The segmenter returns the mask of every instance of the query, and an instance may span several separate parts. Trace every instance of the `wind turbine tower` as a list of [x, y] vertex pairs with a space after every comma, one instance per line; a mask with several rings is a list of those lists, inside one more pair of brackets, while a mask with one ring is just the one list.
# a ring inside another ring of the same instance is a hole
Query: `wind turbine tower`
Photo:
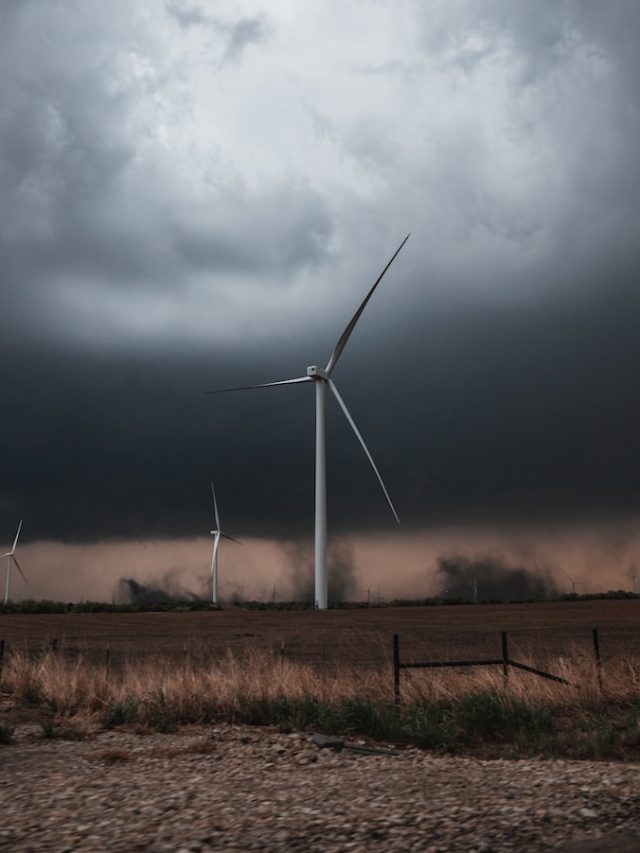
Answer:
[[211, 488], [213, 500], [215, 519], [215, 528], [209, 532], [214, 538], [213, 542], [211, 566], [212, 584], [212, 603], [218, 604], [218, 554], [220, 539], [224, 538], [240, 544], [239, 541], [222, 531], [216, 497], [213, 482], [211, 482]]
[[565, 571], [563, 570], [565, 574], [570, 581], [572, 585], [572, 592], [575, 596], [577, 593], [577, 587], [579, 586], [583, 586], [583, 583], [575, 580]]
[[407, 235], [380, 274], [370, 289], [341, 335], [325, 368], [313, 365], [307, 368], [305, 376], [254, 385], [223, 389], [207, 392], [211, 394], [305, 383], [315, 383], [316, 415], [315, 465], [315, 526], [314, 549], [315, 575], [315, 606], [319, 609], [326, 609], [328, 605], [327, 551], [326, 471], [325, 426], [325, 399], [327, 386], [333, 394], [360, 443], [375, 473], [396, 521], [400, 522], [390, 497], [371, 455], [332, 378], [332, 374], [344, 349], [361, 315], [379, 283], [409, 238]]
[[4, 603], [6, 604], [9, 598], [10, 582], [10, 577], [12, 564], [14, 564], [27, 584], [28, 582], [15, 555], [16, 548], [23, 522], [24, 521], [20, 520], [14, 541], [10, 551], [0, 556], [0, 558], [7, 558]]

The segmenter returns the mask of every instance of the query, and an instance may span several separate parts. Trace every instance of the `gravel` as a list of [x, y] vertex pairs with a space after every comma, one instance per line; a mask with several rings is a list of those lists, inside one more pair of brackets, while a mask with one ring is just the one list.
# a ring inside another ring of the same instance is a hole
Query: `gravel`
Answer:
[[506, 851], [511, 850], [640, 851], [640, 764], [537, 760], [492, 761], [436, 756], [417, 749], [402, 749], [396, 754], [379, 755], [317, 747], [308, 736], [238, 726], [190, 727], [173, 734], [137, 734], [113, 730], [82, 741], [42, 739], [40, 728], [19, 726], [14, 744], [0, 747], [0, 850], [33, 851], [146, 851], [150, 853], [205, 853], [210, 850], [317, 851]]

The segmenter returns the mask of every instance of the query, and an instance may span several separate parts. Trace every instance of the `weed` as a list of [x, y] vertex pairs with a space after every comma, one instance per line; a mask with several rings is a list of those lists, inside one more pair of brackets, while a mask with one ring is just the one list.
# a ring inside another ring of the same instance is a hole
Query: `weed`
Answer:
[[138, 701], [130, 696], [121, 701], [113, 702], [108, 707], [104, 722], [105, 727], [112, 728], [124, 725], [131, 723], [135, 720], [138, 708]]
[[54, 721], [50, 719], [46, 719], [40, 723], [41, 734], [44, 739], [54, 739], [60, 736], [59, 727], [55, 725]]
[[179, 721], [176, 717], [175, 709], [171, 707], [163, 693], [158, 690], [146, 705], [144, 712], [145, 719], [152, 728], [162, 733], [170, 733], [176, 730]]
[[593, 715], [589, 714], [581, 720], [579, 728], [584, 733], [577, 745], [578, 756], [589, 759], [600, 760], [610, 755], [614, 751], [615, 731], [610, 720], [600, 713]]
[[4, 724], [0, 723], [0, 744], [4, 745], [8, 745], [14, 742], [15, 727], [9, 724]]
[[96, 760], [109, 764], [121, 763], [129, 760], [130, 754], [128, 749], [119, 747], [110, 747], [95, 751], [92, 756]]
[[193, 740], [188, 743], [183, 745], [171, 746], [163, 749], [157, 750], [155, 754], [161, 757], [172, 758], [182, 755], [194, 754], [207, 755], [216, 751], [217, 747], [216, 740], [210, 736], [208, 737], [203, 737]]
[[446, 713], [446, 724], [450, 729], [450, 737], [467, 742], [475, 740], [508, 740], [525, 733], [530, 739], [535, 739], [542, 734], [550, 734], [554, 728], [553, 716], [548, 708], [539, 707], [521, 700], [507, 698], [499, 694], [484, 691], [463, 696], [452, 702]]

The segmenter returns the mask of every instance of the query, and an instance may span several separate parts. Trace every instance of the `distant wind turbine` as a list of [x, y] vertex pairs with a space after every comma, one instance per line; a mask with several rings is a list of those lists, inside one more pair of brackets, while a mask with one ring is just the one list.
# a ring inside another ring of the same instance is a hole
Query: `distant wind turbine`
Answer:
[[10, 551], [0, 556], [0, 559], [6, 556], [7, 560], [4, 603], [8, 603], [10, 584], [10, 577], [12, 564], [13, 562], [27, 585], [28, 582], [15, 555], [15, 551], [23, 522], [24, 521], [20, 520], [15, 538], [12, 547]]
[[581, 586], [585, 585], [581, 582], [575, 581], [567, 572], [563, 570], [563, 572], [571, 582], [572, 584], [572, 591], [574, 595], [577, 594], [577, 586]]
[[215, 517], [215, 528], [209, 532], [214, 538], [212, 552], [211, 570], [212, 580], [212, 603], [218, 604], [218, 551], [221, 538], [225, 538], [240, 544], [240, 542], [222, 531], [220, 521], [216, 497], [213, 482], [211, 482], [211, 489], [212, 493]]
[[326, 368], [308, 366], [306, 376], [255, 385], [236, 387], [207, 392], [211, 394], [295, 384], [314, 382], [316, 394], [315, 490], [315, 542], [314, 547], [315, 569], [315, 606], [320, 609], [326, 609], [328, 605], [327, 558], [326, 474], [325, 429], [325, 388], [329, 387], [360, 443], [376, 475], [395, 518], [400, 524], [398, 516], [379, 472], [368, 449], [332, 379], [331, 375], [359, 319], [374, 291], [410, 236], [407, 235], [380, 274], [351, 319], [337, 342]]

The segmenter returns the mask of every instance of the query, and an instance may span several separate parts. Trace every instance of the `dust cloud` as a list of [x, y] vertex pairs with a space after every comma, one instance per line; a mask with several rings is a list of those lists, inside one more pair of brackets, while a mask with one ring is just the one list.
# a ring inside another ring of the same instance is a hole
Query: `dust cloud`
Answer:
[[442, 587], [440, 593], [444, 599], [458, 599], [499, 600], [503, 601], [516, 600], [539, 599], [557, 596], [558, 590], [549, 572], [536, 572], [525, 567], [509, 565], [500, 558], [485, 556], [473, 559], [459, 556], [450, 556], [440, 558], [437, 571]]
[[[610, 589], [633, 589], [640, 564], [640, 518], [634, 516], [616, 520], [509, 526], [443, 526], [437, 529], [376, 534], [364, 533], [329, 540], [330, 600], [388, 600], [442, 595], [444, 589], [458, 589], [470, 598], [469, 572], [476, 571], [480, 597], [534, 597], [539, 594], [572, 592], [574, 580], [580, 593], [598, 592]], [[114, 601], [125, 593], [146, 595], [145, 587], [156, 588], [164, 595], [208, 599], [211, 591], [210, 565], [211, 539], [202, 537], [187, 539], [156, 539], [139, 542], [117, 540], [88, 544], [72, 544], [49, 541], [19, 543], [17, 554], [30, 585], [14, 572], [11, 577], [11, 598]], [[224, 542], [220, 550], [219, 587], [221, 600], [313, 600], [313, 548], [311, 540], [280, 541], [263, 538], [243, 538], [241, 546]], [[4, 580], [4, 566], [0, 565], [0, 580]], [[119, 582], [126, 578], [128, 591]]]

